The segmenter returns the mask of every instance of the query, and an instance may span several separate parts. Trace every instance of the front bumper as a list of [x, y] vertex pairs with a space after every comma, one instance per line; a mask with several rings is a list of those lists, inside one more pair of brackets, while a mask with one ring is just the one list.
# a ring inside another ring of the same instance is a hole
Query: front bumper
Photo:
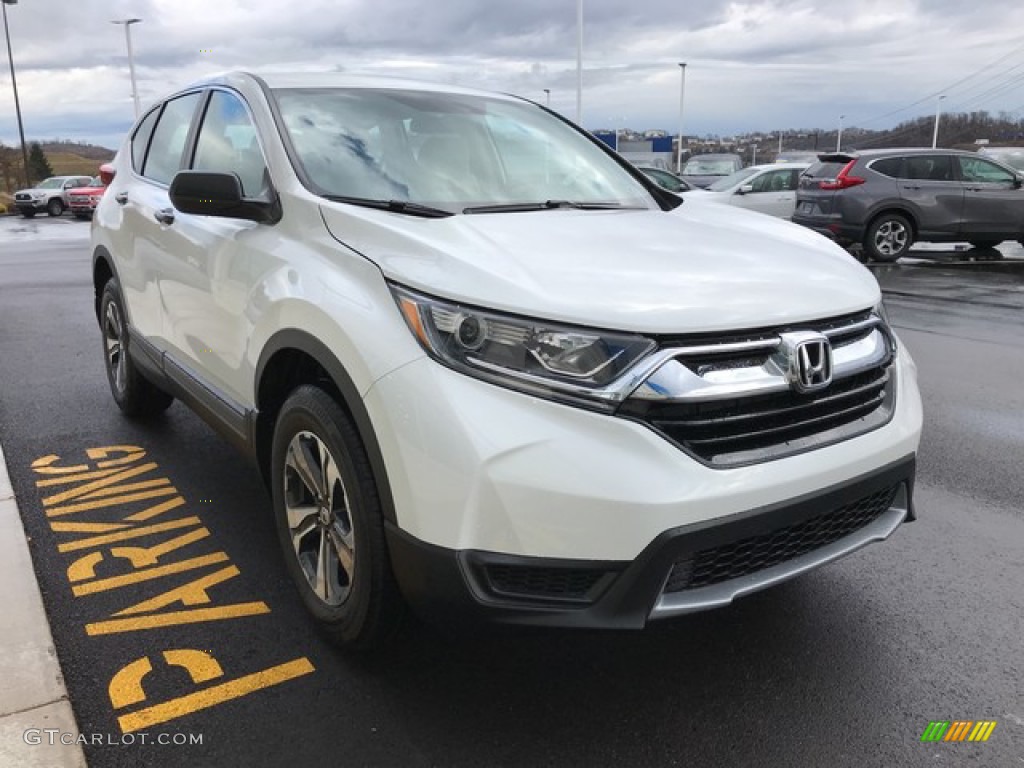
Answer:
[[15, 199], [15, 205], [19, 211], [45, 211], [48, 201], [47, 199], [31, 200], [23, 200]]
[[914, 456], [909, 456], [890, 465], [805, 498], [748, 511], [725, 520], [682, 526], [663, 532], [631, 562], [543, 559], [454, 550], [428, 545], [389, 525], [388, 538], [394, 573], [406, 597], [423, 617], [448, 624], [472, 621], [588, 628], [640, 629], [649, 621], [727, 605], [738, 597], [770, 587], [891, 535], [901, 523], [913, 517]]

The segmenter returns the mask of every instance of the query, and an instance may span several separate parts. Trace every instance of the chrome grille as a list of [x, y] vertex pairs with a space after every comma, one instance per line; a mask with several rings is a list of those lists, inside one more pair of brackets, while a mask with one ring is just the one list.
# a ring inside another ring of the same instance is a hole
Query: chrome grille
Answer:
[[[730, 467], [791, 455], [858, 435], [888, 423], [894, 402], [893, 339], [881, 319], [863, 314], [790, 328], [723, 337], [718, 341], [704, 337], [673, 344], [674, 358], [645, 381], [619, 409], [618, 415], [639, 420], [699, 459], [715, 467]], [[835, 363], [832, 384], [815, 392], [799, 393], [789, 380], [785, 360], [780, 359], [783, 335], [795, 331], [815, 331], [829, 338]]]

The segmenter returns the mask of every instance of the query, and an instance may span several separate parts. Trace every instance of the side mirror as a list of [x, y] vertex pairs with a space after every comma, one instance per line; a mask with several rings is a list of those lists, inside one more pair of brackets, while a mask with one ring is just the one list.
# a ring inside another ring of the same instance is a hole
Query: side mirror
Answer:
[[748, 194], [753, 192], [753, 184], [745, 184], [740, 186], [736, 193], [740, 195]]
[[280, 206], [278, 202], [243, 198], [240, 180], [236, 174], [186, 170], [178, 172], [171, 181], [169, 196], [173, 206], [183, 213], [229, 218], [234, 218], [272, 224], [280, 220]]

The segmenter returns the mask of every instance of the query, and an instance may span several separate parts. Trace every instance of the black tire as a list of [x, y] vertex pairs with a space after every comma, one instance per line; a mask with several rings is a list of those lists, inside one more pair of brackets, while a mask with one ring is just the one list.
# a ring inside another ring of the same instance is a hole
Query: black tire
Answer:
[[867, 229], [863, 242], [864, 251], [872, 260], [888, 263], [894, 262], [906, 254], [913, 243], [913, 230], [910, 222], [905, 216], [895, 213], [886, 213], [877, 217]]
[[51, 217], [60, 217], [64, 212], [65, 207], [62, 200], [58, 198], [52, 198], [47, 204], [47, 214]]
[[22, 217], [29, 219], [34, 218], [37, 212], [34, 210], [21, 210]]
[[123, 300], [116, 280], [112, 277], [105, 285], [101, 298], [99, 320], [102, 334], [104, 365], [113, 398], [123, 413], [128, 417], [142, 419], [155, 416], [166, 410], [173, 402], [174, 398], [149, 381], [134, 364], [128, 351], [128, 339]]
[[306, 607], [333, 643], [348, 649], [368, 650], [380, 647], [395, 633], [405, 610], [393, 576], [385, 538], [383, 516], [372, 469], [363, 444], [350, 417], [330, 395], [315, 386], [299, 386], [284, 403], [278, 415], [273, 436], [271, 466], [275, 522], [286, 565]]
[[1004, 241], [1000, 240], [996, 240], [982, 240], [970, 241], [970, 245], [974, 248], [984, 249], [995, 248]]

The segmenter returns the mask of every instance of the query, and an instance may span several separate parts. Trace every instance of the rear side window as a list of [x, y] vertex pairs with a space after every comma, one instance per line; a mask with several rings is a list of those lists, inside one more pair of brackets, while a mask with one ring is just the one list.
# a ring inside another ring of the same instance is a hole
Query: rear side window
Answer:
[[902, 169], [903, 157], [890, 157], [877, 160], [870, 164], [871, 170], [883, 175], [894, 178], [899, 178]]
[[914, 180], [951, 181], [953, 177], [952, 159], [949, 155], [913, 155], [905, 157], [902, 178]]
[[141, 173], [145, 157], [146, 150], [153, 132], [160, 109], [155, 109], [148, 114], [140, 124], [133, 137], [131, 151], [133, 169], [137, 172]]
[[167, 102], [154, 132], [143, 170], [143, 175], [157, 182], [168, 184], [181, 167], [182, 156], [192, 119], [200, 97], [198, 92], [179, 97]]

